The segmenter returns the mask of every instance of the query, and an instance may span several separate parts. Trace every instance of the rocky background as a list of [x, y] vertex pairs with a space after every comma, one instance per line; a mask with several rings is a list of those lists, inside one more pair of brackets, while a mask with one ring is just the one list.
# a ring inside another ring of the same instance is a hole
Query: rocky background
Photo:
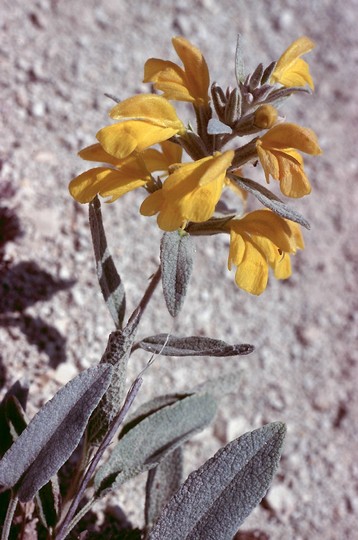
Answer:
[[[223, 400], [215, 425], [186, 447], [186, 473], [201, 464], [227, 441], [271, 421], [282, 420], [288, 425], [287, 441], [279, 472], [266, 498], [245, 523], [243, 529], [261, 529], [271, 540], [339, 540], [356, 538], [358, 503], [357, 427], [357, 215], [358, 196], [356, 144], [358, 114], [356, 89], [358, 56], [356, 25], [358, 2], [354, 0], [251, 1], [239, 0], [150, 0], [142, 1], [98, 0], [3, 0], [0, 9], [1, 44], [0, 221], [1, 298], [0, 303], [0, 394], [21, 376], [30, 379], [30, 416], [65, 382], [99, 360], [112, 324], [96, 283], [86, 207], [74, 203], [67, 191], [68, 181], [87, 167], [75, 154], [79, 149], [94, 142], [95, 133], [108, 122], [107, 113], [112, 104], [104, 92], [123, 98], [148, 89], [141, 81], [145, 59], [152, 56], [176, 60], [170, 41], [173, 35], [184, 35], [203, 50], [213, 78], [223, 86], [234, 83], [234, 56], [237, 32], [244, 38], [248, 70], [277, 58], [294, 39], [305, 34], [316, 41], [317, 47], [308, 57], [316, 87], [313, 96], [295, 95], [284, 108], [287, 118], [317, 131], [324, 154], [317, 159], [306, 158], [306, 169], [314, 187], [312, 195], [293, 204], [311, 222], [311, 231], [305, 231], [306, 250], [293, 258], [294, 276], [286, 282], [270, 281], [267, 291], [257, 299], [237, 289], [227, 268], [228, 240], [215, 236], [197, 243], [195, 272], [183, 312], [174, 323], [166, 312], [159, 289], [143, 321], [142, 336], [167, 330], [179, 335], [205, 335], [229, 341], [255, 343], [256, 352], [241, 358], [159, 358], [146, 376], [139, 402], [157, 394], [186, 388], [230, 370], [237, 373], [237, 394]], [[139, 216], [140, 193], [133, 193], [103, 209], [109, 240], [126, 288], [129, 314], [139, 300], [158, 262], [159, 233], [153, 223]], [[143, 521], [142, 491], [145, 479], [141, 477], [127, 486], [111, 504], [121, 504], [136, 525]], [[134, 354], [129, 375], [133, 379], [149, 358], [144, 352]]]

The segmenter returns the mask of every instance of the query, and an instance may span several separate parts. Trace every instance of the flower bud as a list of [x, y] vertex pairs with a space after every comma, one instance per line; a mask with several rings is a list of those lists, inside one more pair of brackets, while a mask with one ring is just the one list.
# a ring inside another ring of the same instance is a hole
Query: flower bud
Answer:
[[268, 129], [272, 127], [275, 123], [278, 117], [278, 113], [276, 109], [271, 105], [266, 104], [259, 106], [254, 115], [254, 125], [260, 128], [264, 129]]

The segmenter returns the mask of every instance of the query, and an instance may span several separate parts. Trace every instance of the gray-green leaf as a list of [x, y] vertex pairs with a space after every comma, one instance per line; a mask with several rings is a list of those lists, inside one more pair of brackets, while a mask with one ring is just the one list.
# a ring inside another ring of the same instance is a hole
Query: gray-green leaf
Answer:
[[179, 447], [163, 459], [159, 465], [148, 472], [148, 477], [146, 487], [145, 521], [148, 530], [160, 514], [163, 508], [170, 498], [179, 488], [182, 482], [183, 463], [182, 448]]
[[251, 193], [264, 205], [281, 217], [295, 222], [308, 229], [310, 229], [310, 224], [303, 216], [284, 203], [269, 190], [263, 186], [252, 180], [247, 178], [242, 178], [230, 173], [227, 175], [241, 188]]
[[89, 220], [92, 237], [92, 241], [95, 255], [97, 273], [100, 286], [103, 296], [116, 327], [121, 329], [124, 317], [126, 304], [124, 287], [108, 248], [102, 217], [100, 199], [96, 197], [89, 205]]
[[127, 365], [139, 321], [139, 315], [133, 318], [123, 330], [117, 330], [109, 335], [107, 346], [100, 363], [109, 364], [113, 365], [113, 372], [111, 382], [103, 397], [92, 415], [88, 425], [87, 438], [87, 442], [91, 444], [99, 444], [106, 433], [113, 419], [118, 412], [122, 404], [124, 397]]
[[98, 403], [109, 384], [113, 366], [103, 365], [91, 368], [77, 376], [64, 387], [48, 402], [43, 406], [0, 461], [0, 484], [6, 488], [16, 486], [17, 495], [22, 503], [30, 500], [36, 493], [59, 469], [70, 456], [79, 443], [90, 415]]
[[193, 395], [161, 409], [145, 418], [131, 429], [119, 440], [108, 461], [98, 471], [94, 480], [95, 488], [101, 493], [120, 485], [127, 480], [139, 473], [157, 466], [166, 455], [177, 448], [196, 433], [208, 425], [214, 417], [216, 410], [216, 403], [209, 395]]
[[194, 250], [192, 237], [188, 234], [177, 231], [168, 233], [164, 233], [161, 243], [161, 265], [163, 290], [164, 296], [169, 313], [174, 317], [178, 314], [183, 304], [186, 294], [193, 267], [193, 256]]
[[49, 482], [42, 487], [36, 495], [36, 500], [39, 516], [43, 525], [48, 529], [56, 526], [60, 514], [61, 506], [61, 493], [57, 475], [53, 476]]
[[120, 438], [142, 420], [146, 417], [169, 405], [195, 394], [208, 394], [218, 402], [226, 395], [232, 393], [237, 393], [239, 381], [239, 374], [235, 371], [224, 374], [214, 379], [207, 380], [191, 389], [179, 393], [175, 393], [158, 396], [140, 405], [133, 413], [128, 416], [126, 421], [120, 434]]
[[230, 127], [219, 120], [215, 118], [211, 118], [208, 123], [207, 132], [208, 134], [213, 135], [230, 134], [232, 133], [232, 129]]
[[148, 337], [140, 341], [138, 345], [143, 349], [149, 352], [166, 356], [201, 356], [224, 357], [241, 355], [245, 355], [254, 351], [254, 346], [247, 344], [240, 344], [230, 345], [221, 340], [214, 339], [205, 337], [193, 336], [181, 338], [167, 334], [160, 334]]
[[0, 458], [2, 457], [12, 444], [17, 437], [26, 426], [25, 412], [27, 399], [29, 390], [29, 385], [27, 381], [23, 380], [17, 380], [7, 392], [0, 404], [0, 431], [1, 435], [0, 440]]
[[267, 425], [244, 435], [230, 443], [219, 451], [199, 469], [191, 474], [165, 508], [149, 536], [149, 540], [231, 540], [244, 520], [261, 500], [267, 491], [278, 465], [286, 429], [284, 424], [278, 422]]
[[235, 72], [236, 80], [239, 87], [241, 82], [242, 83], [243, 83], [245, 79], [245, 70], [244, 66], [243, 55], [242, 36], [238, 33], [237, 40], [235, 59]]

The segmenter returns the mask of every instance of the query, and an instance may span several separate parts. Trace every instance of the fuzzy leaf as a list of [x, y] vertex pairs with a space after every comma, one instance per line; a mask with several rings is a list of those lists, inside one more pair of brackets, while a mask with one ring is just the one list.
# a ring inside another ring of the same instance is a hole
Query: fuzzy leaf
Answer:
[[277, 106], [289, 97], [292, 93], [301, 92], [305, 93], [312, 94], [311, 88], [306, 87], [286, 87], [284, 88], [280, 88], [271, 92], [269, 96], [265, 101], [274, 105]]
[[238, 392], [239, 376], [238, 372], [232, 371], [234, 372], [229, 372], [213, 379], [207, 380], [191, 389], [190, 393], [200, 394], [202, 393], [206, 393], [210, 395], [218, 402], [225, 395]]
[[262, 85], [266, 84], [269, 80], [276, 66], [277, 62], [275, 61], [273, 61], [266, 67], [261, 78], [260, 84]]
[[3, 423], [1, 434], [1, 449], [3, 455], [7, 451], [26, 427], [28, 422], [24, 411], [19, 401], [15, 395], [8, 395], [4, 402], [3, 413]]
[[263, 65], [261, 62], [250, 76], [249, 79], [249, 88], [252, 93], [256, 88], [257, 88], [261, 81], [264, 71]]
[[47, 529], [53, 527], [57, 524], [61, 508], [61, 496], [59, 483], [56, 475], [40, 489], [36, 496], [36, 501], [40, 519], [43, 525]]
[[231, 174], [229, 174], [230, 178], [241, 188], [253, 194], [262, 204], [270, 209], [278, 215], [283, 218], [290, 220], [299, 224], [307, 229], [310, 229], [310, 224], [304, 217], [284, 203], [269, 190], [251, 179], [245, 178], [241, 178]]
[[12, 395], [16, 397], [20, 404], [24, 412], [26, 411], [26, 407], [29, 390], [29, 383], [27, 379], [19, 379], [14, 383], [6, 393], [0, 405], [0, 410], [3, 405], [8, 397]]
[[90, 415], [98, 403], [109, 384], [113, 367], [104, 364], [91, 368], [77, 376], [64, 387], [48, 402], [43, 406], [7, 452], [0, 462], [0, 484], [6, 488], [16, 486], [16, 493], [21, 502], [28, 502], [35, 494], [59, 469], [70, 456], [79, 443]]
[[219, 120], [215, 118], [211, 118], [208, 123], [207, 132], [207, 133], [211, 135], [230, 134], [232, 133], [232, 129], [230, 127]]
[[203, 337], [193, 336], [182, 338], [177, 337], [166, 334], [158, 334], [158, 335], [147, 337], [137, 344], [143, 349], [149, 352], [166, 356], [201, 356], [224, 357], [242, 355], [250, 354], [254, 349], [253, 345], [243, 344], [229, 345], [223, 341], [215, 339]]
[[105, 301], [116, 327], [121, 329], [124, 318], [126, 304], [124, 287], [108, 248], [105, 232], [102, 219], [101, 206], [100, 199], [96, 196], [94, 200], [89, 205], [89, 218], [96, 263], [97, 274], [101, 290]]
[[254, 530], [238, 531], [238, 532], [233, 539], [234, 540], [270, 540], [270, 538], [266, 533], [262, 531], [257, 529], [252, 529]]
[[9, 448], [21, 431], [20, 425], [26, 427], [26, 421], [24, 420], [26, 405], [29, 389], [29, 385], [27, 381], [18, 380], [10, 388], [5, 395], [0, 404], [0, 431], [1, 435], [0, 440], [0, 457], [2, 457]]
[[182, 448], [179, 447], [163, 459], [161, 463], [155, 468], [151, 469], [148, 473], [146, 488], [145, 519], [147, 530], [153, 524], [160, 514], [162, 510], [172, 496], [179, 488], [182, 482], [183, 464]]
[[145, 418], [124, 435], [113, 450], [109, 459], [98, 471], [94, 480], [95, 488], [101, 493], [118, 486], [139, 473], [157, 466], [166, 455], [177, 448], [196, 433], [208, 425], [216, 412], [216, 403], [209, 395], [193, 395], [166, 407], [165, 407]]
[[239, 87], [241, 82], [242, 83], [243, 83], [245, 79], [245, 72], [243, 56], [242, 35], [238, 34], [237, 41], [235, 59], [235, 72], [236, 80]]
[[109, 364], [113, 365], [113, 372], [111, 382], [107, 390], [92, 415], [88, 425], [87, 440], [91, 444], [99, 444], [102, 439], [108, 430], [111, 423], [121, 407], [124, 397], [127, 365], [139, 321], [139, 316], [137, 316], [122, 330], [117, 330], [109, 335], [107, 346], [99, 364]]
[[120, 435], [121, 437], [146, 417], [156, 412], [165, 407], [192, 395], [197, 394], [208, 394], [218, 402], [223, 396], [232, 393], [237, 392], [238, 388], [239, 378], [237, 372], [229, 372], [214, 379], [210, 379], [192, 388], [181, 393], [175, 393], [158, 396], [142, 404], [131, 414], [127, 418]]
[[194, 250], [192, 240], [189, 234], [182, 234], [177, 231], [168, 233], [164, 233], [161, 243], [161, 259], [162, 281], [164, 296], [169, 313], [174, 317], [178, 314], [183, 304], [186, 294], [193, 267], [193, 254]]
[[187, 231], [193, 236], [207, 236], [219, 234], [223, 233], [227, 233], [227, 228], [225, 228], [226, 223], [235, 217], [236, 217], [239, 212], [234, 212], [223, 214], [215, 212], [215, 214], [208, 221], [201, 223], [190, 223], [187, 228]]
[[179, 400], [193, 394], [176, 394], [168, 394], [156, 397], [142, 404], [131, 414], [127, 418], [124, 424], [121, 432], [119, 438], [121, 438], [136, 425], [147, 417], [158, 411], [163, 408], [173, 404]]
[[248, 433], [235, 440], [220, 450], [200, 468], [191, 474], [165, 508], [149, 536], [149, 540], [231, 540], [244, 520], [261, 500], [267, 491], [278, 465], [285, 432], [285, 425], [277, 422]]

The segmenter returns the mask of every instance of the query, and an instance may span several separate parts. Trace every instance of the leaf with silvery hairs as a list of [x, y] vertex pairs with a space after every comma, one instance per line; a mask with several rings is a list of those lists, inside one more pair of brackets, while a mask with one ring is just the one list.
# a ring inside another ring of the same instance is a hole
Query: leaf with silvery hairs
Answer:
[[93, 201], [89, 204], [89, 219], [96, 264], [97, 274], [101, 290], [105, 301], [116, 327], [121, 329], [124, 318], [126, 304], [124, 287], [113, 260], [108, 247], [102, 219], [101, 206], [100, 199], [96, 196]]
[[140, 317], [139, 312], [128, 324], [123, 330], [116, 330], [109, 335], [107, 346], [100, 363], [110, 364], [114, 367], [111, 382], [106, 392], [92, 415], [88, 425], [86, 437], [87, 445], [95, 445], [99, 444], [106, 433], [113, 419], [118, 412], [124, 399], [127, 365], [130, 355]]

